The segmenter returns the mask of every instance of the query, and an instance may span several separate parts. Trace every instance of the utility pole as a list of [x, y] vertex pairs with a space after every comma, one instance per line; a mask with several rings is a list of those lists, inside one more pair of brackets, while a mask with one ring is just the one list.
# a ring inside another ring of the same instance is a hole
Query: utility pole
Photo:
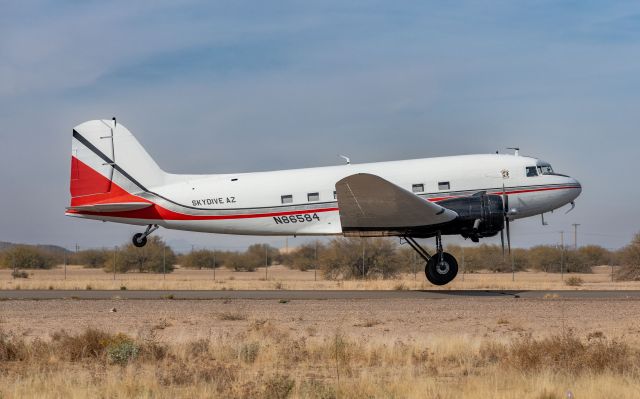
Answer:
[[214, 248], [213, 253], [213, 279], [216, 280], [216, 251]]
[[163, 248], [163, 280], [167, 279], [166, 278], [166, 245], [164, 245]]
[[314, 265], [314, 281], [317, 281], [317, 270], [318, 264], [317, 245], [317, 238], [315, 241], [315, 251], [314, 256], [315, 260]]
[[578, 226], [580, 226], [580, 224], [575, 223], [571, 225], [574, 227], [574, 250], [577, 250], [577, 234]]
[[564, 273], [564, 231], [560, 231], [561, 239], [561, 266], [560, 264], [561, 272], [561, 278], [563, 281]]
[[67, 257], [66, 250], [65, 248], [64, 257], [64, 280], [66, 280], [67, 274]]

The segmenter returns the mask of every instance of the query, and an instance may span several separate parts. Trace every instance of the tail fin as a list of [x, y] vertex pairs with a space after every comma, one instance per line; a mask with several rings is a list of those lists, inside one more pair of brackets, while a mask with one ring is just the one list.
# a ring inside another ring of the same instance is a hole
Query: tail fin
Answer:
[[113, 120], [92, 120], [76, 126], [73, 130], [71, 173], [70, 189], [73, 206], [74, 198], [90, 196], [96, 201], [107, 201], [115, 197], [120, 197], [125, 193], [131, 194], [142, 193], [152, 187], [160, 185], [164, 182], [165, 174], [130, 132], [127, 128]]

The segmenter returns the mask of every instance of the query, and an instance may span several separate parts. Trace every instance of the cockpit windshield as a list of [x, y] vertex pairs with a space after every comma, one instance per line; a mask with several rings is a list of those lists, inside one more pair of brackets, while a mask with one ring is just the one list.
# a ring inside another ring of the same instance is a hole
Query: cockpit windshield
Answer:
[[539, 164], [538, 167], [539, 174], [544, 175], [551, 175], [555, 174], [551, 165], [547, 164]]

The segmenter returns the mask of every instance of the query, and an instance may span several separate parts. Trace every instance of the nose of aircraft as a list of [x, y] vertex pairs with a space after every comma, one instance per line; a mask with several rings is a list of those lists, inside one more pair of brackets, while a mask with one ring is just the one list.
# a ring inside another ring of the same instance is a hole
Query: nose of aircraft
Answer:
[[571, 201], [575, 200], [581, 193], [582, 191], [582, 187], [579, 181], [576, 179], [572, 177], [568, 177], [568, 184], [566, 184], [574, 189], [571, 190]]

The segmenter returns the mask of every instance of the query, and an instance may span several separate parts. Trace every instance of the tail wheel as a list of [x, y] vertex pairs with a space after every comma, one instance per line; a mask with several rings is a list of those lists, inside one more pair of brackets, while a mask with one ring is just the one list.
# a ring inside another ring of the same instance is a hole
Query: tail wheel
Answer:
[[458, 264], [454, 256], [448, 253], [444, 252], [440, 255], [436, 254], [430, 258], [425, 267], [425, 273], [428, 281], [435, 285], [444, 285], [452, 281], [456, 277], [458, 270]]
[[133, 237], [132, 241], [134, 246], [139, 247], [143, 247], [146, 245], [147, 241], [147, 236], [143, 233], [138, 233], [133, 236]]

